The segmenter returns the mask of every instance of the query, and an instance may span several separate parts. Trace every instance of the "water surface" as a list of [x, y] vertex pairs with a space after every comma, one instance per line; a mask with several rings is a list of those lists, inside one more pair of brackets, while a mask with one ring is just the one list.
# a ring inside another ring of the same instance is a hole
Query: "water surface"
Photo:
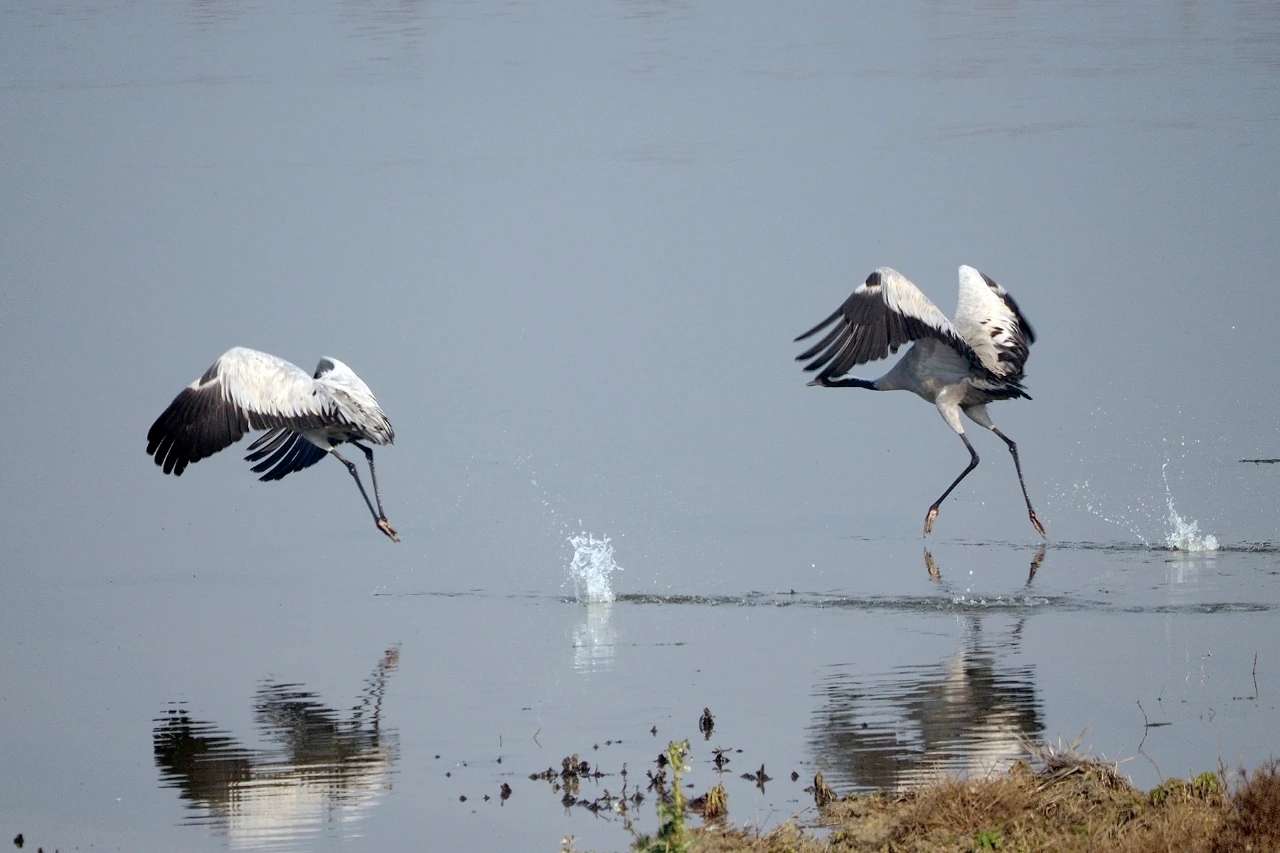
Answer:
[[[1162, 3], [1064, 9], [1042, 4], [708, 3], [621, 0], [578, 7], [519, 2], [322, 2], [305, 6], [217, 0], [185, 3], [0, 4], [0, 384], [10, 417], [0, 451], [0, 832], [48, 849], [556, 849], [567, 834], [583, 849], [623, 849], [631, 838], [612, 806], [626, 787], [637, 829], [654, 827], [646, 770], [670, 738], [694, 738], [694, 789], [725, 779], [733, 821], [763, 826], [811, 812], [804, 788], [818, 770], [840, 791], [891, 788], [1007, 766], [1031, 739], [1071, 742], [1115, 760], [1139, 785], [1276, 754], [1277, 469], [1237, 462], [1280, 452], [1280, 397], [1273, 394], [1280, 209], [1280, 17], [1270, 2]], [[972, 437], [983, 463], [946, 502], [927, 552], [918, 532], [927, 506], [967, 461], [965, 449], [917, 398], [804, 388], [791, 338], [831, 310], [873, 266], [893, 264], [950, 312], [957, 264], [975, 264], [1010, 289], [1039, 334], [1028, 365], [1031, 400], [992, 406], [992, 417], [1018, 442], [1029, 489], [1052, 540], [1038, 552], [1004, 446], [985, 433]], [[176, 392], [233, 344], [264, 348], [304, 365], [339, 356], [371, 383], [396, 427], [397, 445], [378, 451], [380, 485], [403, 544], [382, 542], [340, 467], [324, 464], [275, 484], [257, 484], [231, 450], [167, 479], [142, 454], [147, 427]], [[571, 801], [536, 774], [576, 753], [604, 776], [583, 781]], [[716, 717], [709, 739], [696, 728], [704, 707]]]

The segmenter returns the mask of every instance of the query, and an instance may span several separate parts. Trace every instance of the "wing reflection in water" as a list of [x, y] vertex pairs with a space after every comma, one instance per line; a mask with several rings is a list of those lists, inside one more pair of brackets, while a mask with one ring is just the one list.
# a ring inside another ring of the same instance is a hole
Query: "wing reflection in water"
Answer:
[[[1043, 730], [1042, 705], [1036, 691], [1034, 666], [1018, 660], [1024, 617], [1010, 620], [1007, 615], [968, 613], [959, 617], [964, 627], [959, 647], [949, 658], [936, 662], [898, 667], [886, 673], [869, 674], [852, 664], [834, 666], [814, 691], [823, 702], [814, 713], [807, 740], [817, 768], [836, 789], [904, 789], [945, 777], [982, 774], [1005, 769], [1018, 759], [1027, 757], [1026, 740], [1037, 738]], [[934, 583], [944, 584], [939, 566], [926, 550], [925, 567]], [[1041, 550], [1033, 560], [1026, 583], [1029, 587], [1045, 556]]]
[[254, 715], [263, 740], [276, 745], [266, 750], [248, 748], [212, 723], [192, 719], [183, 703], [176, 703], [155, 722], [152, 744], [163, 787], [176, 787], [194, 813], [184, 822], [208, 825], [226, 834], [233, 848], [265, 848], [292, 844], [323, 831], [345, 836], [357, 834], [357, 824], [391, 786], [392, 768], [398, 757], [398, 733], [383, 728], [381, 720], [383, 697], [389, 676], [398, 666], [399, 649], [389, 648], [368, 678], [358, 701], [345, 719], [300, 685], [265, 680], [254, 696]]

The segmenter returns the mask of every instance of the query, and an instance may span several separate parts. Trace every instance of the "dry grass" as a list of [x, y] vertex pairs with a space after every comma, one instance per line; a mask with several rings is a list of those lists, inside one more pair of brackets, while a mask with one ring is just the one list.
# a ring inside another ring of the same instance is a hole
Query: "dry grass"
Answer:
[[1110, 765], [1066, 752], [1043, 749], [1037, 757], [1038, 770], [1020, 762], [1007, 773], [988, 779], [946, 781], [907, 793], [856, 795], [835, 801], [821, 810], [821, 824], [829, 831], [821, 838], [790, 823], [764, 836], [712, 827], [697, 832], [691, 849], [697, 853], [816, 853], [820, 851], [1092, 851], [1280, 851], [1280, 765], [1274, 762], [1227, 784], [1221, 774], [1206, 773], [1189, 780], [1169, 780], [1148, 793], [1137, 790]]

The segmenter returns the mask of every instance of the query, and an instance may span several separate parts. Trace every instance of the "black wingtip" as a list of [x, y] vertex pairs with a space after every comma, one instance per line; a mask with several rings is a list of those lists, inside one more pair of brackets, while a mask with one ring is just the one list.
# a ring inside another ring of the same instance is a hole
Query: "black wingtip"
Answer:
[[800, 342], [816, 333], [828, 325], [840, 315], [841, 311], [838, 307], [834, 312], [812, 328], [796, 337], [793, 342]]

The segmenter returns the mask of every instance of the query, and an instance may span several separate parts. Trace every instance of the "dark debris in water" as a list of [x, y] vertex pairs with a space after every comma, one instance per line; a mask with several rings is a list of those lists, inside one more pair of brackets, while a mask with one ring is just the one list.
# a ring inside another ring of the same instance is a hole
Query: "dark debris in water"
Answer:
[[699, 720], [699, 730], [703, 735], [705, 740], [709, 740], [715, 727], [715, 719], [709, 707], [704, 707], [702, 714]]
[[763, 792], [765, 791], [765, 783], [771, 781], [772, 777], [768, 776], [765, 770], [765, 766], [763, 763], [755, 773], [746, 773], [742, 774], [741, 778], [749, 781], [753, 781], [758, 788]]

